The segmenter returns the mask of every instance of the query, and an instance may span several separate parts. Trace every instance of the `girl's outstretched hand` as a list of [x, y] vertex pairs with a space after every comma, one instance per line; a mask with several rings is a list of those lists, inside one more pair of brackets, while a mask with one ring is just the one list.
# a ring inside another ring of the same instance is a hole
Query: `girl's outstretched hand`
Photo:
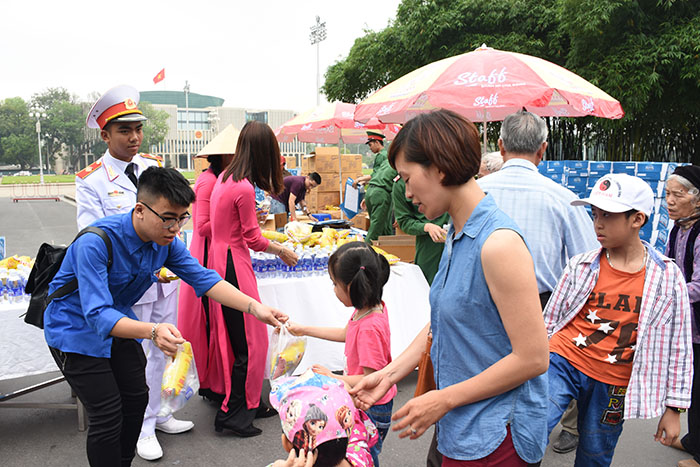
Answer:
[[385, 395], [391, 388], [393, 384], [389, 378], [381, 370], [372, 373], [363, 377], [349, 392], [354, 399], [356, 406], [363, 410], [367, 410]]
[[314, 364], [312, 367], [314, 373], [320, 374], [326, 376], [335, 378], [335, 375], [327, 368], [323, 366], [318, 364]]

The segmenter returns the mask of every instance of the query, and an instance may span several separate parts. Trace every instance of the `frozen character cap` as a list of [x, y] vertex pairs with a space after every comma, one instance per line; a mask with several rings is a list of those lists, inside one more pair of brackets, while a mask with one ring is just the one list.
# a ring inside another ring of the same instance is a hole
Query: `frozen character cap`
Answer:
[[590, 195], [586, 198], [572, 201], [571, 205], [575, 206], [586, 205], [591, 205], [608, 212], [619, 213], [635, 210], [643, 213], [649, 218], [653, 212], [654, 196], [652, 189], [645, 181], [637, 177], [619, 173], [605, 175], [597, 181]]
[[109, 123], [113, 121], [128, 122], [135, 122], [148, 120], [137, 107], [141, 93], [131, 86], [125, 85], [121, 85], [113, 88], [104, 93], [96, 103], [92, 107], [87, 117], [86, 123], [89, 128], [96, 128], [103, 129]]
[[296, 449], [314, 450], [318, 446], [327, 441], [342, 438], [349, 438], [347, 454], [355, 453], [352, 457], [362, 456], [376, 441], [378, 435], [374, 426], [364, 413], [356, 409], [350, 396], [345, 389], [342, 381], [316, 373], [309, 369], [300, 376], [280, 378], [272, 382], [270, 397], [270, 403], [279, 413], [284, 434]]

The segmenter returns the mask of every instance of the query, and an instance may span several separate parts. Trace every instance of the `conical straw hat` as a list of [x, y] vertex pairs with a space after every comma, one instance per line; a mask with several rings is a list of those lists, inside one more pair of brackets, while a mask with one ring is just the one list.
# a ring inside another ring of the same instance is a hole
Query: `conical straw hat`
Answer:
[[200, 151], [195, 157], [200, 157], [204, 158], [210, 155], [235, 154], [235, 151], [240, 131], [235, 128], [232, 124], [230, 124], [225, 128]]

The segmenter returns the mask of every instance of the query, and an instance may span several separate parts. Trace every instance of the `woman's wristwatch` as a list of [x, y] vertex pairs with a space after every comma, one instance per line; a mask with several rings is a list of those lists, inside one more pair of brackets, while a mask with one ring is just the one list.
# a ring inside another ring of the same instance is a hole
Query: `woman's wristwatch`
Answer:
[[680, 414], [687, 412], [685, 408], [680, 408], [668, 406], [666, 406], [667, 408]]

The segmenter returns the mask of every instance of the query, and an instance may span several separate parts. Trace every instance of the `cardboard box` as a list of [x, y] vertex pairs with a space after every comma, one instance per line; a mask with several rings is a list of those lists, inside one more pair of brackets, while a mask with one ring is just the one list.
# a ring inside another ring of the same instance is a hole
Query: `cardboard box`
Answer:
[[369, 230], [370, 222], [367, 212], [361, 212], [351, 219], [352, 225], [355, 227], [366, 231]]
[[377, 246], [388, 253], [398, 256], [403, 262], [413, 262], [415, 255], [415, 237], [410, 235], [395, 235], [393, 236], [380, 236], [377, 240], [373, 241], [373, 245]]
[[331, 172], [318, 172], [322, 179], [322, 183], [317, 187], [311, 190], [314, 191], [322, 192], [339, 191], [340, 187], [340, 177], [337, 171], [335, 173]]
[[287, 213], [279, 213], [277, 214], [270, 214], [265, 222], [261, 227], [262, 230], [276, 230], [283, 227], [287, 222]]
[[318, 211], [324, 209], [326, 205], [339, 206], [340, 202], [340, 194], [337, 190], [329, 192], [320, 192], [316, 189], [312, 189], [305, 197], [307, 205], [310, 211]]
[[195, 179], [204, 171], [208, 168], [210, 164], [207, 160], [208, 159], [201, 157], [203, 158], [194, 158], [194, 165]]
[[339, 148], [336, 146], [325, 147], [321, 146], [316, 146], [315, 151], [316, 156], [339, 156]]
[[362, 173], [362, 156], [359, 154], [345, 154], [341, 156], [341, 166], [343, 173], [348, 172], [357, 172]]
[[302, 163], [302, 173], [319, 172], [338, 172], [340, 167], [339, 156], [338, 154], [321, 154], [323, 155], [315, 154], [317, 155], [304, 156]]
[[287, 169], [294, 168], [298, 167], [297, 166], [296, 157], [294, 156], [285, 156], [286, 166]]

